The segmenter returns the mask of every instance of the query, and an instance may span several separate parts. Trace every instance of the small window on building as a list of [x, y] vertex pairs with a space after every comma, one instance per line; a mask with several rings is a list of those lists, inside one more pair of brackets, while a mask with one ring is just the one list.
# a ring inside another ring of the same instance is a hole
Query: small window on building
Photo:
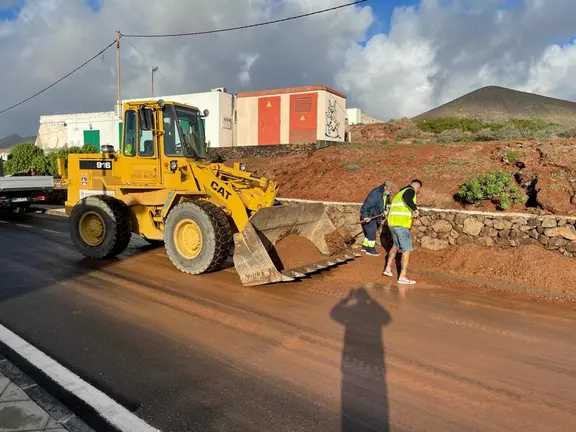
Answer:
[[129, 110], [125, 112], [124, 131], [124, 143], [123, 154], [126, 156], [132, 157], [136, 155], [136, 125], [135, 123], [136, 115], [134, 110]]

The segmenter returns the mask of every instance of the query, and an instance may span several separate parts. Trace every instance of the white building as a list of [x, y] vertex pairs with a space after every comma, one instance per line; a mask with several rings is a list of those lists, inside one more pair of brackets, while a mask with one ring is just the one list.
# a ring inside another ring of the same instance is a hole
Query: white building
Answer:
[[[121, 140], [121, 121], [115, 110], [104, 112], [41, 116], [36, 145], [44, 149], [53, 149], [65, 146], [81, 146], [85, 144], [91, 144], [99, 149], [101, 145], [111, 145], [118, 150]], [[228, 93], [222, 87], [209, 92], [190, 94], [163, 96], [148, 98], [128, 99], [123, 102], [154, 99], [153, 100], [163, 99], [167, 101], [173, 101], [195, 106], [201, 110], [208, 109], [211, 114], [205, 119], [206, 139], [212, 147], [228, 147], [234, 145], [235, 127], [234, 121], [235, 99], [233, 95]]]
[[357, 108], [347, 108], [346, 111], [346, 121], [348, 125], [365, 124], [381, 123], [382, 121], [375, 118], [366, 114], [362, 113], [361, 109]]
[[70, 147], [91, 144], [98, 148], [102, 145], [113, 145], [117, 150], [121, 131], [120, 120], [114, 111], [104, 112], [56, 115], [41, 116], [39, 129], [36, 140], [36, 146], [45, 149], [54, 149], [66, 146]]

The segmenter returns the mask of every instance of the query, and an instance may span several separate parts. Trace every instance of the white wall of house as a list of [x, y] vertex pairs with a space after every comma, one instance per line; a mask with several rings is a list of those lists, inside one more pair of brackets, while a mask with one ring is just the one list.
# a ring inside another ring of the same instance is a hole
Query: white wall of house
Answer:
[[85, 113], [41, 116], [39, 129], [36, 141], [37, 146], [44, 149], [56, 149], [66, 146], [71, 147], [84, 145], [85, 141], [85, 131], [99, 131], [99, 145], [113, 145], [117, 150], [119, 138], [119, 126], [120, 120], [112, 110], [107, 112]]
[[346, 120], [348, 125], [365, 124], [381, 123], [382, 121], [375, 118], [362, 112], [360, 108], [347, 108], [346, 111]]
[[[65, 146], [82, 146], [85, 142], [85, 131], [99, 131], [99, 139], [100, 145], [112, 145], [118, 151], [120, 143], [120, 134], [119, 130], [121, 121], [114, 110], [105, 112], [69, 114], [41, 116], [36, 145], [44, 149], [55, 149]], [[211, 91], [202, 93], [162, 96], [151, 98], [128, 99], [123, 102], [154, 99], [153, 100], [163, 99], [167, 101], [173, 101], [195, 106], [201, 110], [208, 109], [211, 114], [205, 119], [206, 131], [206, 140], [210, 142], [211, 147], [228, 147], [234, 145], [234, 103], [235, 99], [233, 95], [222, 91]]]
[[361, 123], [362, 114], [360, 109], [358, 108], [349, 108], [346, 110], [346, 114], [347, 124], [350, 125], [355, 125]]

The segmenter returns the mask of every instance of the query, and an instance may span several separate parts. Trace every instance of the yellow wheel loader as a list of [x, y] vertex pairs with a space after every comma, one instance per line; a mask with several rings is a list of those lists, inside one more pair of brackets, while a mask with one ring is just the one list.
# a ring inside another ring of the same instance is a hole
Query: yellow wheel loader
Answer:
[[[336, 229], [320, 204], [312, 203], [276, 205], [277, 183], [246, 172], [243, 164], [235, 163], [233, 167], [208, 162], [203, 120], [209, 113], [187, 105], [160, 100], [124, 103], [123, 108], [123, 138], [118, 152], [111, 146], [101, 146], [101, 154], [69, 154], [65, 180], [68, 186], [66, 209], [69, 219], [71, 238], [76, 248], [86, 257], [100, 259], [116, 256], [126, 250], [133, 232], [150, 242], [164, 242], [168, 257], [179, 270], [194, 275], [215, 271], [222, 267], [231, 255], [243, 285], [250, 286], [293, 280], [355, 258], [357, 254], [348, 252], [332, 255], [324, 237]], [[291, 233], [311, 240], [322, 254], [330, 255], [323, 261], [287, 270], [273, 258], [274, 244]], [[59, 170], [64, 171], [62, 160]]]

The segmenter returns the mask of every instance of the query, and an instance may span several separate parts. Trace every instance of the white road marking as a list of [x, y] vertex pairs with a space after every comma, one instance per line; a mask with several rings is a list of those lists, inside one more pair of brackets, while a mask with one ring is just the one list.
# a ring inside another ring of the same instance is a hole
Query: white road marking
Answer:
[[44, 232], [55, 234], [64, 235], [65, 233], [49, 229], [40, 229]]
[[14, 224], [17, 226], [25, 228], [33, 228], [33, 226], [24, 224]]
[[122, 432], [159, 432], [159, 430], [153, 427], [129, 411], [64, 367], [5, 327], [0, 324], [0, 341], [16, 352], [34, 367], [39, 369], [58, 385], [82, 400], [93, 409], [104, 419]]
[[4, 224], [8, 224], [9, 222], [8, 221], [0, 220], [0, 223]]

